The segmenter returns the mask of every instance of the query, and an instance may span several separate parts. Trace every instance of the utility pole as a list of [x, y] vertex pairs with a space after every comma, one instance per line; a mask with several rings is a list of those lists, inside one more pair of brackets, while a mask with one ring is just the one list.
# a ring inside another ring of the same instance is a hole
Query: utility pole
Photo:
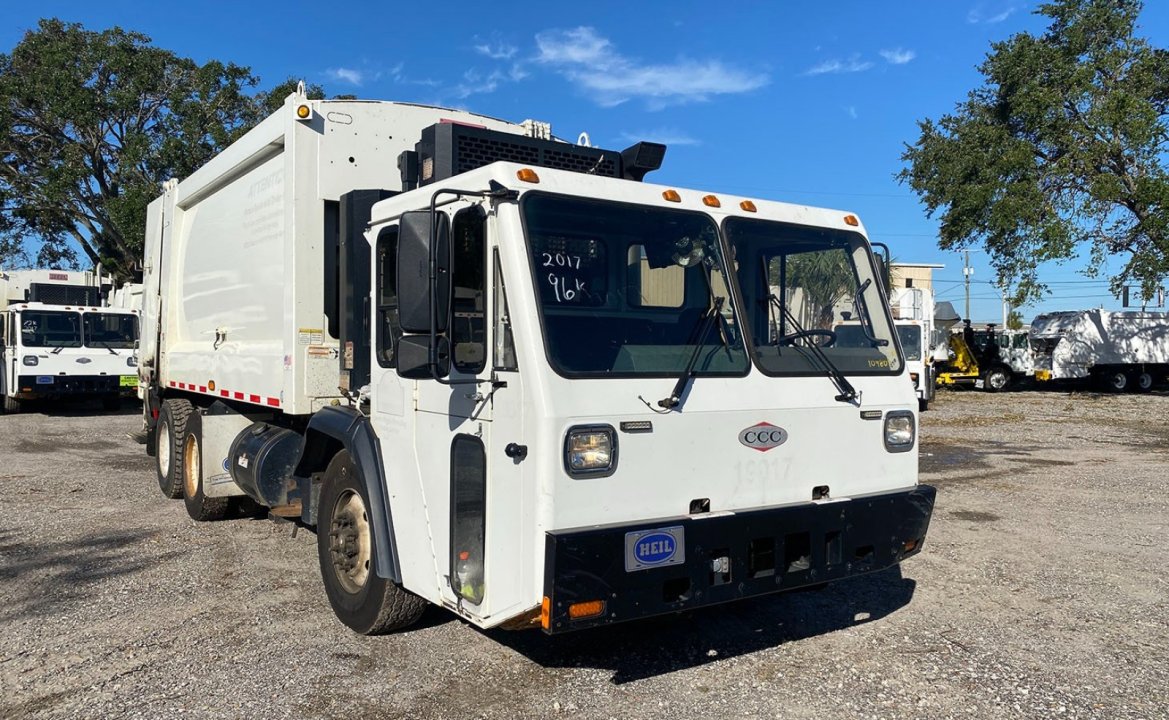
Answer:
[[964, 251], [964, 265], [963, 269], [965, 284], [965, 319], [970, 321], [971, 317], [970, 293], [971, 277], [973, 274], [973, 269], [970, 265], [970, 253], [968, 249]]

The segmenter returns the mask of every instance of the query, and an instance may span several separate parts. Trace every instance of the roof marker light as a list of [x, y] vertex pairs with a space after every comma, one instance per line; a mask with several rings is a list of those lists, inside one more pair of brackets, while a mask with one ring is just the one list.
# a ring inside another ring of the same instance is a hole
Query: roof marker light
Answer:
[[662, 196], [665, 200], [672, 202], [681, 202], [681, 198], [678, 192], [672, 189], [667, 190], [663, 191]]
[[716, 208], [721, 207], [721, 202], [716, 196], [712, 195], [707, 195], [702, 198], [703, 203], [707, 206]]
[[295, 112], [297, 119], [302, 120], [307, 120], [311, 118], [312, 112], [310, 105], [302, 103], [297, 106]]
[[747, 212], [757, 212], [757, 208], [753, 202], [749, 200], [744, 200], [740, 202], [740, 208]]
[[859, 226], [859, 219], [854, 215], [851, 214], [844, 216], [844, 223], [850, 226], [855, 227]]
[[516, 173], [518, 180], [531, 183], [539, 183], [539, 178], [536, 172], [529, 168], [523, 168], [519, 170]]

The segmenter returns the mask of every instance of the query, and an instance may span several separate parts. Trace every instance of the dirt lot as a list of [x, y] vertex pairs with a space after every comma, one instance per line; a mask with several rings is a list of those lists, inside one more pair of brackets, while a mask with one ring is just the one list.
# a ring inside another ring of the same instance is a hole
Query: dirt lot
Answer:
[[1114, 396], [1044, 392], [992, 395], [970, 392], [944, 394], [923, 417], [922, 479], [939, 487], [939, 499], [926, 549], [903, 567], [838, 584], [822, 592], [777, 596], [680, 616], [551, 639], [537, 633], [479, 632], [440, 610], [429, 611], [419, 629], [383, 638], [357, 637], [334, 620], [319, 582], [313, 534], [263, 520], [243, 519], [196, 526], [179, 503], [162, 499], [154, 482], [152, 461], [123, 435], [139, 422], [133, 414], [0, 415], [0, 718], [455, 718], [460, 717], [709, 718], [1169, 718], [1169, 532], [1169, 394]]

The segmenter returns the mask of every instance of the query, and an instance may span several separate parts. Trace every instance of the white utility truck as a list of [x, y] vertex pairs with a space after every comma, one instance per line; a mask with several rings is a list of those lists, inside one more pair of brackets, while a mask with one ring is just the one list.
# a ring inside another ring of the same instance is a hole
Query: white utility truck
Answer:
[[1092, 378], [1105, 389], [1117, 392], [1132, 390], [1146, 392], [1169, 375], [1169, 313], [1136, 311], [1111, 312], [1100, 309], [1082, 311], [1065, 311], [1041, 314], [1032, 321], [1029, 338], [1034, 360], [1035, 378], [1039, 381]]
[[931, 350], [934, 336], [934, 316], [935, 310], [932, 291], [924, 288], [909, 287], [895, 290], [890, 300], [896, 329], [905, 357], [908, 372], [918, 398], [919, 409], [924, 412], [935, 395], [935, 383]]
[[[283, 107], [183, 182], [170, 182], [148, 211], [141, 377], [159, 486], [198, 519], [222, 518], [244, 496], [315, 530], [325, 594], [339, 619], [361, 634], [383, 632], [412, 624], [428, 603], [444, 606], [479, 627], [537, 628], [557, 633], [824, 583], [893, 565], [921, 550], [936, 491], [917, 483], [916, 405], [862, 225], [848, 213], [642, 183], [643, 176], [660, 165], [665, 147], [642, 142], [620, 153], [560, 142], [540, 123], [513, 124], [461, 111], [387, 102], [309, 100], [293, 93]], [[802, 324], [791, 304], [828, 266], [845, 272], [867, 341], [862, 347], [835, 347], [831, 310], [801, 301]]]
[[123, 397], [135, 395], [138, 383], [137, 364], [138, 316], [136, 311], [102, 306], [100, 273], [46, 270], [0, 272], [0, 394], [3, 412], [19, 412], [27, 400], [99, 399], [106, 409], [117, 409]]

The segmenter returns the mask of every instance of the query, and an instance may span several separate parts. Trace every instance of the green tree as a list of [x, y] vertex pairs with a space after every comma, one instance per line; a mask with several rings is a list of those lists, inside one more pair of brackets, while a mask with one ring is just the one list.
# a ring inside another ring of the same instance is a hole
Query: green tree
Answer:
[[[213, 60], [202, 65], [152, 45], [147, 36], [117, 28], [97, 32], [55, 19], [45, 19], [8, 54], [0, 54], [0, 224], [0, 261], [33, 262], [42, 266], [79, 264], [78, 247], [89, 263], [98, 263], [125, 280], [141, 256], [146, 205], [159, 194], [159, 182], [188, 175], [274, 109], [297, 84], [290, 79], [267, 92], [254, 92], [259, 80], [245, 67]], [[24, 251], [27, 246], [35, 255], [35, 261]]]
[[1021, 314], [1018, 310], [1013, 309], [1008, 312], [1006, 323], [1006, 329], [1013, 330], [1018, 330], [1022, 328], [1025, 323]]
[[930, 216], [940, 215], [940, 246], [945, 250], [983, 244], [1000, 278], [1014, 287], [1016, 305], [1040, 298], [1047, 291], [1037, 272], [1040, 262], [1072, 260], [1083, 246], [1090, 249], [1084, 273], [1096, 277], [1107, 258], [1118, 257], [1124, 264], [1111, 279], [1114, 294], [1126, 283], [1138, 283], [1148, 294], [1169, 274], [1169, 176], [1166, 167], [1169, 133], [1169, 52], [1152, 47], [1135, 33], [1141, 4], [1138, 0], [1057, 0], [1041, 5], [1036, 12], [1052, 20], [1042, 37], [1022, 32], [994, 45], [980, 70], [986, 80], [952, 114], [919, 123], [920, 137], [901, 157], [907, 164], [898, 177], [920, 196]]

